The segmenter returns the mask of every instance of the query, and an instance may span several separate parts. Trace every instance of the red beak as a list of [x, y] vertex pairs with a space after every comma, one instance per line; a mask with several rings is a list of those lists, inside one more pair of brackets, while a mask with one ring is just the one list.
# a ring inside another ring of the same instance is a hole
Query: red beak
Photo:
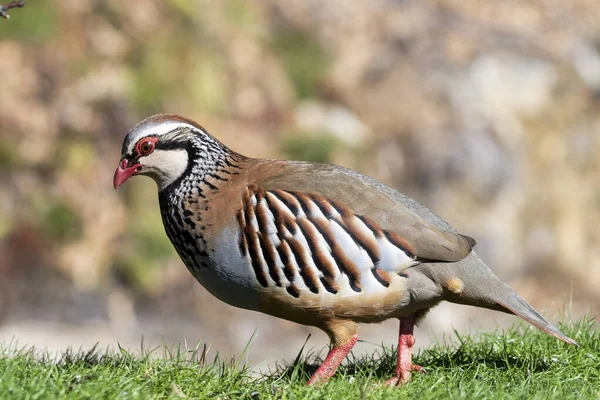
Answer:
[[128, 159], [123, 159], [120, 164], [117, 168], [115, 172], [113, 182], [115, 190], [116, 189], [132, 176], [136, 174], [139, 170], [142, 164], [136, 164], [128, 167]]

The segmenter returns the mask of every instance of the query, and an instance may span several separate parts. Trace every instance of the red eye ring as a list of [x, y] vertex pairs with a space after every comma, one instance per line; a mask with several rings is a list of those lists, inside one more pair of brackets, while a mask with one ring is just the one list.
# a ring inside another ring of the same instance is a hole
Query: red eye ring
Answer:
[[144, 156], [149, 154], [152, 153], [155, 148], [155, 146], [157, 139], [155, 138], [145, 138], [141, 140], [136, 144], [136, 150], [139, 155]]

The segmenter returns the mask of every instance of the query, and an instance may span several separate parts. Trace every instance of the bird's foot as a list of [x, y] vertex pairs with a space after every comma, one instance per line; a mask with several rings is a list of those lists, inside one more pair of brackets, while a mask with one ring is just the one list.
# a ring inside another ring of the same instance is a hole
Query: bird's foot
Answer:
[[413, 371], [423, 373], [427, 373], [427, 371], [422, 367], [418, 365], [412, 365], [410, 370], [402, 371], [397, 375], [385, 381], [384, 385], [391, 387], [397, 386], [397, 387], [401, 386], [411, 380]]
[[394, 377], [385, 382], [385, 386], [400, 386], [411, 380], [413, 371], [422, 372], [426, 371], [420, 366], [412, 364], [412, 351], [415, 341], [413, 334], [415, 319], [414, 314], [400, 319], [400, 324], [397, 353], [398, 355], [397, 365], [395, 371]]

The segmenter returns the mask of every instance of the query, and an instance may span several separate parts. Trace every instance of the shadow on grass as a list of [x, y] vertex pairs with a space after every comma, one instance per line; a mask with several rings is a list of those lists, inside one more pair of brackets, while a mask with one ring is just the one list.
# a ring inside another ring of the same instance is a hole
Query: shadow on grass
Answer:
[[[540, 373], [548, 370], [552, 367], [542, 356], [530, 348], [525, 355], [505, 341], [504, 345], [480, 343], [469, 341], [460, 344], [456, 349], [450, 349], [445, 346], [437, 346], [416, 354], [413, 359], [414, 364], [422, 366], [426, 373], [432, 373], [450, 370], [466, 370], [482, 365], [501, 371], [521, 370], [530, 373]], [[338, 371], [338, 375], [367, 377], [384, 380], [393, 376], [397, 358], [396, 348], [382, 347], [373, 354], [356, 357], [351, 353]], [[308, 380], [316, 371], [323, 361], [324, 352], [309, 351], [304, 355], [304, 345], [293, 362], [282, 365], [276, 365], [276, 369], [265, 377], [268, 382], [280, 381], [286, 381], [293, 383], [302, 380]]]

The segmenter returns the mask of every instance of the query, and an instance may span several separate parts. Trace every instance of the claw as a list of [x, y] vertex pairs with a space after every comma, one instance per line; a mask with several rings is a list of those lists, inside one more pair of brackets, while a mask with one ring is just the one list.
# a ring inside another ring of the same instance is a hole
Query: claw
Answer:
[[384, 382], [384, 386], [392, 387], [397, 386], [398, 386], [399, 381], [400, 381], [399, 377], [394, 377], [389, 379]]
[[[395, 376], [389, 379], [384, 382], [384, 386], [394, 387], [395, 386], [401, 386], [406, 383], [411, 379], [412, 375], [410, 372], [401, 371], [405, 373], [400, 376]], [[427, 370], [422, 367], [418, 365], [412, 365], [411, 370], [412, 371], [426, 374]]]
[[414, 365], [414, 363], [411, 368], [412, 368], [412, 372], [413, 371], [426, 374], [428, 373], [428, 371], [422, 367], [418, 365]]

